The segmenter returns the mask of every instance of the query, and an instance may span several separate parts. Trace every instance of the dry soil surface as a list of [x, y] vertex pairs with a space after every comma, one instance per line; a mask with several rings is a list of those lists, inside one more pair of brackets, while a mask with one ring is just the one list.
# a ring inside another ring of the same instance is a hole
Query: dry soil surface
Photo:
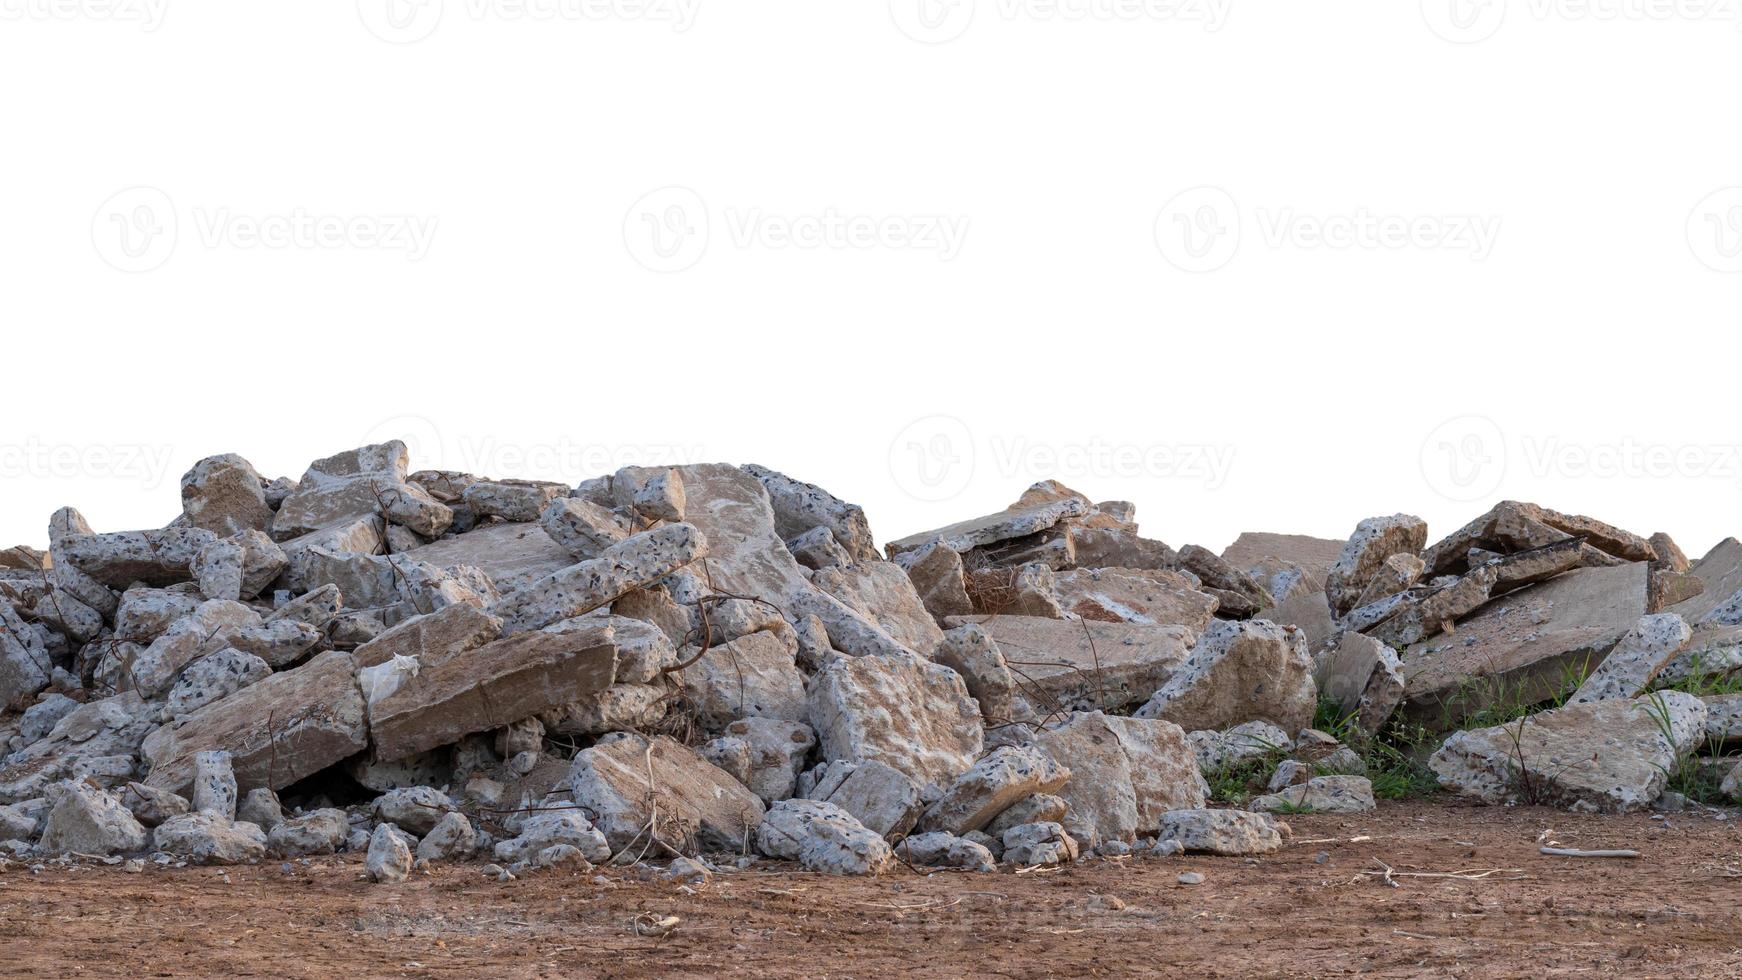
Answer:
[[[514, 977], [755, 975], [759, 977], [970, 976], [1568, 976], [1597, 970], [1619, 975], [1742, 976], [1742, 839], [1736, 814], [1598, 817], [1531, 808], [1479, 808], [1443, 800], [1381, 807], [1368, 815], [1291, 815], [1292, 845], [1263, 859], [1196, 857], [1109, 861], [1021, 874], [917, 873], [904, 868], [878, 879], [835, 879], [763, 866], [688, 889], [618, 869], [603, 874], [542, 871], [505, 884], [483, 877], [476, 866], [445, 867], [396, 887], [365, 883], [356, 857], [234, 868], [149, 869], [138, 875], [99, 865], [30, 869], [15, 862], [0, 873], [0, 972], [10, 976]], [[1543, 832], [1568, 847], [1635, 847], [1640, 860], [1594, 860], [1540, 855]], [[643, 912], [680, 921], [664, 936], [639, 936], [631, 922]], [[1187, 870], [1204, 875], [1201, 885], [1178, 883]], [[1381, 861], [1396, 871], [1391, 886], [1378, 874]]]

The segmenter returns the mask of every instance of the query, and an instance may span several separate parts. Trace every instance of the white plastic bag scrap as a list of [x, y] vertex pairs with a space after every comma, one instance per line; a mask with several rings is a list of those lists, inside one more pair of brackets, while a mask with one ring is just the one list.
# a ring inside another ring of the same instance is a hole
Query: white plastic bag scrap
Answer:
[[415, 656], [395, 655], [383, 663], [362, 669], [358, 674], [358, 680], [367, 704], [372, 705], [396, 692], [403, 683], [405, 678], [418, 676], [421, 664]]

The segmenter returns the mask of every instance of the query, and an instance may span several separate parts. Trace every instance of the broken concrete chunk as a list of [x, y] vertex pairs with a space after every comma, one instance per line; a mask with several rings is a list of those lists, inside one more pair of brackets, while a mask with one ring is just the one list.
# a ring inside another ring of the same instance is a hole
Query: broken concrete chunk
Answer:
[[[638, 482], [631, 496], [630, 507], [645, 521], [683, 522], [687, 499], [681, 475], [677, 471], [668, 469], [646, 477]], [[615, 490], [616, 478], [612, 483]]]
[[1058, 594], [1056, 573], [1047, 563], [1035, 561], [1015, 566], [977, 567], [965, 574], [966, 590], [976, 613], [988, 615], [1020, 615], [1061, 619], [1069, 615]]
[[1068, 811], [1068, 804], [1059, 796], [1048, 794], [1035, 794], [1018, 801], [997, 815], [984, 829], [986, 833], [1000, 840], [1005, 832], [1012, 827], [1027, 823], [1042, 822], [1063, 823]]
[[823, 666], [812, 680], [809, 696], [809, 718], [820, 739], [824, 758], [884, 762], [919, 782], [930, 799], [940, 795], [956, 776], [970, 767], [982, 748], [982, 730], [978, 704], [969, 697], [960, 676], [948, 668], [908, 655], [839, 658]]
[[813, 584], [841, 601], [877, 626], [905, 648], [929, 657], [942, 639], [942, 632], [934, 619], [925, 608], [906, 573], [895, 563], [871, 560], [845, 568], [820, 569], [812, 578]]
[[[996, 649], [1012, 674], [1017, 691], [1041, 711], [1118, 710], [1146, 700], [1186, 663], [1195, 634], [1187, 627], [1175, 625], [1160, 626], [1080, 620], [1058, 620], [1035, 617], [997, 616], [946, 620], [952, 630], [975, 624], [996, 643]], [[983, 656], [979, 660], [987, 670], [995, 670]]]
[[267, 503], [262, 477], [249, 462], [234, 453], [205, 458], [195, 464], [181, 479], [181, 496], [184, 520], [188, 525], [226, 536], [248, 530], [264, 531], [270, 524], [274, 513]]
[[799, 721], [807, 717], [805, 678], [796, 665], [797, 639], [790, 629], [778, 632], [756, 632], [706, 650], [686, 648], [680, 655], [684, 662], [694, 661], [677, 674], [685, 696], [707, 730], [717, 731], [739, 718], [753, 717]]
[[805, 723], [771, 718], [752, 717], [731, 723], [725, 730], [727, 738], [741, 741], [745, 747], [745, 774], [741, 781], [766, 802], [772, 803], [792, 796], [796, 780], [810, 751], [816, 744], [815, 733]]
[[1173, 808], [1202, 806], [1208, 791], [1183, 731], [1171, 723], [1113, 716], [1093, 712], [1072, 715], [1066, 722], [1036, 732], [1035, 745], [1072, 772], [1072, 778], [1057, 793], [1070, 807], [1064, 825], [1071, 835], [1092, 848], [1107, 840], [1129, 841], [1156, 828], [1160, 813]]
[[268, 845], [272, 852], [283, 857], [298, 857], [336, 853], [343, 844], [349, 832], [345, 811], [329, 808], [315, 810], [307, 814], [286, 819], [268, 832]]
[[1387, 557], [1356, 601], [1355, 606], [1366, 605], [1405, 591], [1415, 584], [1426, 566], [1419, 557], [1410, 553], [1399, 553]]
[[182, 794], [193, 785], [195, 754], [217, 748], [232, 752], [236, 776], [241, 786], [281, 789], [363, 750], [368, 745], [363, 699], [355, 680], [355, 663], [348, 654], [329, 651], [295, 670], [276, 674], [193, 712], [178, 725], [160, 727], [143, 740], [142, 753], [152, 766], [146, 784]]
[[671, 524], [633, 536], [607, 550], [598, 557], [552, 573], [498, 602], [493, 612], [503, 619], [508, 632], [535, 629], [561, 620], [575, 617], [606, 605], [633, 589], [648, 585], [706, 554], [706, 538], [691, 524]]
[[744, 471], [758, 480], [766, 490], [774, 514], [777, 532], [784, 539], [795, 538], [815, 527], [825, 527], [856, 562], [879, 558], [863, 508], [838, 499], [818, 486], [798, 481], [765, 467], [752, 464], [743, 467]]
[[[611, 626], [601, 622], [595, 629], [564, 632], [532, 632], [509, 636], [465, 653], [429, 662], [417, 661], [364, 693], [368, 698], [368, 725], [375, 758], [386, 761], [401, 758], [454, 742], [466, 734], [491, 730], [588, 697], [613, 683], [617, 654]], [[391, 659], [365, 671], [377, 671], [400, 663]]]
[[147, 832], [131, 812], [108, 793], [82, 782], [68, 780], [48, 787], [49, 808], [40, 843], [43, 850], [51, 854], [84, 854], [101, 856], [138, 851], [146, 845]]
[[410, 847], [392, 824], [384, 823], [377, 826], [370, 838], [365, 860], [365, 871], [371, 880], [378, 883], [397, 883], [405, 880], [410, 874], [412, 862]]
[[1484, 565], [1470, 571], [1452, 583], [1406, 601], [1397, 612], [1371, 631], [1371, 635], [1394, 647], [1400, 648], [1442, 632], [1448, 632], [1450, 626], [1477, 609], [1488, 600], [1498, 575], [1498, 565]]
[[421, 486], [406, 482], [408, 452], [404, 443], [397, 440], [344, 452], [312, 463], [293, 491], [279, 506], [272, 521], [271, 536], [280, 541], [365, 518], [384, 517], [390, 522], [403, 525], [429, 538], [439, 537], [453, 521], [453, 511], [430, 496]]
[[1004, 511], [912, 535], [889, 543], [886, 548], [891, 556], [919, 548], [936, 541], [959, 553], [1043, 531], [1067, 518], [1083, 516], [1090, 508], [1082, 497], [1061, 497], [1028, 501], [1020, 500]]
[[1140, 718], [1164, 718], [1192, 731], [1223, 728], [1261, 718], [1291, 731], [1310, 725], [1316, 705], [1316, 690], [1312, 677], [1312, 664], [1300, 631], [1260, 620], [1236, 623], [1219, 621], [1202, 635], [1182, 665], [1137, 713]]
[[942, 797], [925, 811], [917, 826], [922, 832], [939, 831], [958, 836], [970, 831], [983, 829], [992, 819], [1018, 801], [1033, 794], [1058, 792], [1071, 777], [1071, 770], [1043, 751], [1030, 747], [1002, 746], [987, 754], [954, 781]]
[[462, 499], [476, 514], [497, 517], [510, 522], [536, 522], [548, 504], [560, 498], [567, 498], [569, 487], [560, 483], [511, 479], [495, 481], [476, 481], [467, 486], [462, 493]]
[[433, 664], [443, 662], [496, 640], [502, 633], [502, 621], [471, 605], [457, 604], [446, 606], [431, 613], [406, 619], [355, 649], [354, 654], [359, 667], [372, 667], [398, 656], [419, 658], [420, 662]]
[[1275, 604], [1276, 600], [1261, 587], [1252, 577], [1201, 546], [1187, 545], [1179, 551], [1180, 564], [1185, 570], [1198, 578], [1203, 588], [1220, 600], [1220, 610], [1226, 617], [1249, 617]]
[[944, 832], [932, 832], [906, 837], [896, 849], [897, 856], [915, 865], [937, 867], [952, 867], [981, 872], [995, 872], [997, 863], [989, 849], [976, 842]]
[[1644, 693], [1661, 670], [1684, 649], [1692, 637], [1693, 631], [1681, 617], [1673, 613], [1660, 613], [1644, 617], [1618, 641], [1616, 645], [1571, 697], [1568, 703], [1580, 703], [1608, 699], [1628, 699]]
[[195, 865], [234, 865], [258, 861], [265, 856], [266, 835], [258, 826], [243, 822], [233, 822], [212, 813], [196, 812], [169, 818], [153, 831], [153, 847]]
[[460, 860], [470, 856], [477, 848], [477, 834], [469, 818], [461, 812], [450, 812], [443, 815], [421, 840], [415, 851], [415, 859], [437, 861]]
[[451, 535], [404, 553], [405, 558], [445, 569], [467, 566], [480, 570], [503, 594], [515, 592], [546, 576], [573, 564], [577, 557], [551, 537], [543, 527], [521, 523], [498, 523]]
[[787, 542], [788, 549], [802, 566], [815, 570], [846, 567], [853, 564], [853, 558], [835, 539], [827, 527], [816, 527]]
[[1149, 625], [1182, 625], [1196, 634], [1207, 628], [1221, 604], [1219, 599], [1197, 588], [1191, 579], [1174, 571], [1112, 568], [1074, 570], [1057, 574], [1053, 587], [1059, 607], [1081, 619]]
[[1498, 701], [1513, 700], [1532, 705], [1570, 693], [1590, 665], [1597, 663], [1645, 613], [1646, 564], [1636, 563], [1612, 567], [1583, 568], [1568, 572], [1521, 592], [1495, 599], [1459, 624], [1455, 633], [1434, 637], [1401, 651], [1406, 687], [1405, 711], [1412, 717], [1437, 728], [1449, 728]]
[[420, 837], [430, 832], [445, 815], [457, 809], [456, 804], [444, 793], [427, 785], [392, 790], [376, 798], [371, 805], [372, 814], [377, 821], [392, 823]]
[[1678, 762], [1704, 742], [1707, 707], [1698, 698], [1679, 692], [1662, 692], [1634, 700], [1601, 700], [1540, 712], [1509, 725], [1453, 733], [1428, 762], [1445, 788], [1493, 804], [1525, 802], [1591, 812], [1632, 812], [1646, 809], [1661, 793]]
[[687, 854], [702, 848], [739, 851], [763, 816], [764, 804], [751, 790], [686, 747], [664, 736], [650, 739], [625, 732], [605, 739], [575, 755], [567, 783], [576, 804], [594, 816], [593, 823], [615, 851], [647, 845], [656, 807], [658, 840]]
[[1373, 810], [1376, 806], [1371, 785], [1368, 779], [1359, 776], [1336, 775], [1315, 777], [1273, 793], [1255, 798], [1249, 805], [1250, 810], [1262, 812], [1356, 813]]
[[897, 556], [896, 563], [905, 569], [926, 610], [941, 623], [946, 617], [970, 615], [974, 610], [966, 590], [964, 567], [960, 554], [936, 542]]
[[1080, 856], [1079, 843], [1061, 824], [1049, 822], [1036, 822], [1011, 827], [1002, 835], [1003, 859], [1019, 867], [1047, 866], [1074, 862]]
[[1237, 810], [1179, 809], [1163, 815], [1157, 839], [1177, 841], [1186, 853], [1207, 853], [1225, 856], [1244, 856], [1273, 853], [1283, 846], [1282, 836], [1273, 820], [1265, 814]]
[[773, 805], [756, 829], [757, 848], [764, 854], [774, 858], [797, 861], [808, 870], [835, 875], [881, 874], [893, 865], [893, 852], [881, 836], [865, 827], [845, 811], [829, 803], [810, 800], [787, 800]]
[[169, 692], [164, 709], [165, 720], [182, 717], [206, 705], [230, 695], [271, 675], [272, 668], [259, 657], [234, 649], [225, 649], [200, 659], [185, 669]]
[[1373, 517], [1361, 521], [1327, 574], [1327, 591], [1333, 611], [1340, 615], [1357, 605], [1360, 596], [1390, 556], [1399, 553], [1417, 554], [1426, 544], [1427, 526], [1420, 518], [1405, 514], [1396, 514], [1388, 517]]
[[84, 535], [67, 539], [60, 549], [69, 563], [109, 589], [122, 590], [136, 583], [160, 587], [188, 581], [192, 576], [191, 567], [200, 550], [218, 539], [216, 535], [206, 529], [191, 527], [173, 527], [157, 530], [131, 531]]
[[912, 828], [925, 806], [920, 785], [890, 766], [874, 760], [858, 763], [838, 759], [815, 770], [809, 786], [801, 776], [798, 795], [836, 805], [850, 814], [868, 828], [887, 839], [905, 834]]

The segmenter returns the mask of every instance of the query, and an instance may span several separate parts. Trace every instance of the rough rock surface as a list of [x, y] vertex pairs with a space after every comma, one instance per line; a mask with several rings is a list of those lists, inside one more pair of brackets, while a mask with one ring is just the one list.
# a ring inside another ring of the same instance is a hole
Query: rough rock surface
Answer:
[[1092, 848], [1107, 840], [1130, 841], [1155, 829], [1162, 813], [1173, 808], [1203, 806], [1208, 792], [1195, 757], [1178, 725], [1163, 721], [1126, 718], [1095, 712], [1075, 714], [1062, 724], [1036, 732], [1035, 745], [1071, 772], [1071, 779], [1056, 793], [1069, 805], [1064, 825], [1073, 837]]
[[1344, 813], [1363, 812], [1375, 809], [1376, 805], [1370, 781], [1364, 777], [1345, 775], [1332, 775], [1315, 777], [1273, 793], [1257, 797], [1250, 802], [1249, 808], [1254, 811]]
[[809, 695], [809, 719], [818, 736], [825, 760], [882, 761], [920, 783], [929, 798], [939, 796], [954, 778], [971, 766], [983, 747], [979, 706], [968, 694], [960, 676], [948, 668], [908, 655], [839, 658], [824, 666], [813, 678]]
[[690, 854], [697, 846], [738, 851], [764, 814], [764, 803], [749, 789], [687, 747], [666, 737], [648, 738], [626, 733], [609, 737], [575, 755], [568, 778], [568, 788], [576, 804], [584, 808], [615, 851], [623, 849], [638, 841], [644, 844], [652, 816], [650, 802], [659, 812], [659, 839]]
[[1039, 793], [1057, 793], [1071, 778], [1071, 771], [1047, 753], [1032, 747], [1001, 746], [988, 753], [954, 781], [942, 797], [928, 808], [919, 820], [918, 829], [923, 832], [941, 831], [956, 836], [984, 828], [991, 820], [1020, 799]]
[[893, 852], [882, 836], [865, 827], [849, 814], [833, 804], [811, 800], [787, 800], [774, 805], [756, 828], [757, 848], [770, 857], [797, 861], [808, 870], [837, 875], [878, 874], [890, 869], [894, 861]]
[[1528, 802], [1595, 812], [1627, 812], [1645, 809], [1661, 794], [1675, 765], [1704, 741], [1707, 710], [1701, 699], [1679, 692], [1661, 692], [1635, 700], [1602, 700], [1543, 711], [1506, 726], [1457, 732], [1449, 736], [1428, 762], [1445, 788], [1492, 804]]
[[1240, 623], [1218, 622], [1201, 636], [1186, 661], [1137, 713], [1139, 718], [1163, 718], [1191, 730], [1219, 729], [1250, 720], [1267, 720], [1291, 732], [1310, 725], [1316, 705], [1316, 691], [1312, 675], [1313, 665], [1300, 631], [1260, 620]]
[[1228, 856], [1244, 856], [1271, 853], [1283, 847], [1282, 836], [1273, 820], [1264, 814], [1246, 811], [1214, 809], [1178, 809], [1163, 815], [1157, 839], [1177, 841], [1186, 853], [1206, 853]]

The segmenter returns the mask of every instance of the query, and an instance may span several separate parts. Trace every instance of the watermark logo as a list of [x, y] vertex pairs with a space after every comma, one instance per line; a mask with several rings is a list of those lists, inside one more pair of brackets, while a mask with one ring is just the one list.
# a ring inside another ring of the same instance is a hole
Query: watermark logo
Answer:
[[670, 186], [649, 192], [633, 204], [625, 215], [623, 226], [624, 241], [630, 255], [651, 271], [666, 273], [684, 271], [699, 262], [707, 250], [710, 232], [707, 206], [698, 193], [686, 187]]
[[915, 420], [899, 431], [889, 446], [888, 463], [890, 472], [898, 487], [912, 498], [925, 502], [943, 502], [959, 496], [971, 482], [975, 467], [975, 447], [972, 432], [962, 420], [949, 415], [932, 415]]
[[613, 22], [649, 22], [669, 25], [675, 34], [686, 32], [695, 24], [701, 0], [357, 0], [358, 15], [365, 28], [379, 39], [396, 44], [410, 44], [429, 38], [444, 21], [444, 14], [451, 12], [472, 22], [592, 23]]
[[440, 25], [444, 11], [444, 0], [357, 0], [358, 16], [367, 30], [381, 40], [396, 44], [416, 43], [431, 35]]
[[1203, 186], [1183, 191], [1168, 201], [1157, 213], [1153, 231], [1155, 243], [1165, 258], [1176, 267], [1189, 272], [1210, 272], [1225, 266], [1239, 250], [1242, 229], [1239, 210], [1232, 196], [1219, 187]]
[[0, 0], [0, 22], [73, 22], [80, 21], [136, 25], [144, 32], [154, 32], [162, 25], [168, 6], [167, 0]]
[[1219, 31], [1227, 21], [1233, 0], [889, 0], [890, 15], [897, 29], [912, 40], [928, 44], [942, 44], [960, 38], [974, 22], [978, 7], [1002, 22], [1075, 23], [1091, 22], [1129, 24], [1145, 21], [1190, 23], [1199, 25], [1207, 32]]
[[1200, 273], [1218, 270], [1233, 260], [1245, 240], [1252, 237], [1271, 250], [1390, 251], [1409, 250], [1463, 253], [1472, 261], [1484, 261], [1493, 251], [1502, 225], [1497, 215], [1383, 213], [1363, 207], [1347, 213], [1312, 214], [1289, 207], [1259, 206], [1244, 214], [1229, 191], [1215, 186], [1200, 186], [1178, 193], [1157, 211], [1153, 228], [1154, 242], [1166, 261], [1186, 272]]
[[[437, 229], [437, 217], [401, 214], [342, 215], [317, 213], [301, 207], [279, 214], [247, 214], [228, 207], [194, 206], [189, 215], [195, 244], [207, 249], [264, 250], [364, 250], [402, 253], [411, 262], [427, 256]], [[172, 198], [161, 189], [141, 186], [120, 191], [103, 202], [92, 216], [91, 239], [98, 254], [108, 265], [125, 272], [150, 272], [164, 265], [176, 251], [184, 222]]]
[[1030, 483], [1051, 478], [1063, 481], [1164, 479], [1198, 482], [1211, 491], [1220, 489], [1230, 477], [1236, 451], [1229, 445], [1173, 443], [1121, 443], [1094, 436], [1079, 441], [1057, 442], [1033, 439], [1025, 435], [995, 432], [979, 435], [958, 417], [933, 414], [913, 421], [898, 432], [889, 447], [888, 462], [893, 481], [910, 497], [923, 502], [943, 502], [962, 494], [978, 470], [990, 467], [1000, 481]]
[[1421, 13], [1429, 28], [1442, 39], [1455, 43], [1468, 44], [1485, 40], [1498, 31], [1504, 21], [1506, 13], [1505, 0], [1420, 0]]
[[1706, 266], [1716, 271], [1728, 273], [1742, 272], [1742, 187], [1727, 187], [1711, 193], [1694, 206], [1688, 217], [1686, 231], [1689, 246], [1696, 258]]
[[134, 273], [152, 271], [167, 262], [177, 246], [178, 222], [175, 206], [168, 194], [158, 188], [139, 186], [118, 191], [97, 208], [91, 223], [91, 237], [99, 256], [107, 263], [120, 271]]
[[1486, 498], [1498, 489], [1505, 476], [1507, 461], [1507, 449], [1504, 435], [1497, 423], [1485, 416], [1465, 415], [1446, 420], [1427, 435], [1420, 448], [1420, 466], [1425, 481], [1435, 492], [1452, 501], [1469, 502]]
[[174, 452], [173, 447], [165, 445], [123, 444], [71, 444], [46, 442], [33, 437], [20, 443], [0, 445], [0, 480], [92, 478], [136, 481], [143, 489], [153, 489], [163, 484], [169, 475]]
[[714, 227], [725, 228], [724, 244], [742, 251], [819, 250], [849, 251], [876, 249], [931, 252], [944, 262], [959, 256], [971, 225], [968, 216], [936, 214], [876, 215], [848, 213], [832, 207], [805, 213], [777, 213], [761, 207], [726, 206], [716, 217], [696, 190], [671, 185], [644, 195], [629, 208], [623, 222], [623, 238], [629, 254], [644, 267], [659, 273], [679, 272], [694, 266], [707, 252]]
[[889, 0], [890, 14], [897, 29], [912, 40], [928, 44], [941, 44], [958, 38], [971, 26], [975, 12], [975, 0]]

